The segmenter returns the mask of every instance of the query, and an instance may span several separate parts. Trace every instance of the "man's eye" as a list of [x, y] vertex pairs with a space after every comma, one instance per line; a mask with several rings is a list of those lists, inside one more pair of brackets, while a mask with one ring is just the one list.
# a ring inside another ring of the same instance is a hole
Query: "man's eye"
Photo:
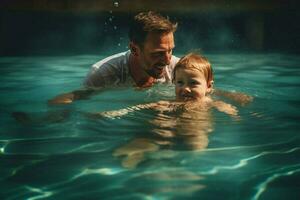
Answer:
[[160, 52], [154, 52], [156, 53], [152, 53], [153, 58], [154, 57], [158, 57], [162, 55], [164, 53]]

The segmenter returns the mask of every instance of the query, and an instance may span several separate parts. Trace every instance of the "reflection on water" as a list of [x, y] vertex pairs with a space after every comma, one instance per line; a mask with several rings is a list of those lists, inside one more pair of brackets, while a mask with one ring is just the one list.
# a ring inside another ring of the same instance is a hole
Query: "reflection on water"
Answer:
[[155, 115], [149, 122], [154, 126], [150, 131], [154, 133], [143, 134], [124, 145], [116, 149], [113, 154], [115, 156], [125, 156], [122, 161], [122, 166], [126, 168], [134, 168], [145, 159], [146, 154], [155, 152], [159, 154], [159, 149], [170, 149], [179, 150], [181, 149], [197, 151], [205, 149], [208, 144], [208, 133], [212, 131], [212, 123], [211, 114], [206, 110], [199, 109], [195, 111], [189, 110], [185, 110], [178, 112], [167, 115], [162, 113]]
[[[254, 95], [254, 102], [245, 106], [236, 105], [239, 110], [240, 119], [236, 120], [215, 110], [188, 115], [184, 112], [180, 115], [159, 114], [148, 110], [136, 110], [118, 119], [98, 118], [89, 118], [82, 113], [90, 113], [122, 109], [139, 104], [173, 99], [174, 87], [161, 85], [142, 91], [124, 88], [103, 92], [85, 101], [79, 101], [71, 105], [55, 107], [47, 107], [46, 101], [57, 94], [78, 88], [86, 73], [89, 65], [99, 59], [97, 56], [51, 57], [29, 57], [0, 58], [1, 77], [0, 82], [1, 125], [0, 136], [0, 196], [4, 199], [164, 199], [217, 199], [221, 197], [225, 199], [285, 199], [288, 193], [290, 199], [298, 199], [299, 195], [300, 161], [299, 163], [300, 145], [298, 117], [300, 97], [298, 93], [299, 85], [299, 60], [297, 56], [279, 54], [249, 55], [244, 54], [228, 55], [208, 55], [214, 66], [216, 87], [227, 90], [235, 90]], [[128, 154], [134, 157], [130, 162], [139, 161], [134, 168], [123, 167], [122, 163]], [[20, 124], [12, 116], [12, 112], [22, 112]], [[201, 150], [195, 151], [188, 148], [190, 144]], [[28, 122], [24, 113], [32, 117]], [[55, 116], [53, 121], [49, 116]], [[144, 154], [141, 158], [141, 148]]]

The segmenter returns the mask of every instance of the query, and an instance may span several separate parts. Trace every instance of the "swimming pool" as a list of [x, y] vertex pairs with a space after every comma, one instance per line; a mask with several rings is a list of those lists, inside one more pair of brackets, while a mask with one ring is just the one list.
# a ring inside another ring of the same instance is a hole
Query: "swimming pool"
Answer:
[[[143, 161], [132, 170], [121, 166], [121, 158], [112, 156], [114, 150], [136, 138], [154, 136], [153, 130], [158, 128], [172, 131], [174, 127], [162, 126], [152, 123], [156, 113], [138, 110], [118, 119], [91, 119], [82, 113], [121, 109], [141, 103], [174, 99], [174, 87], [170, 85], [157, 85], [151, 89], [140, 91], [130, 88], [120, 88], [100, 93], [87, 100], [78, 101], [71, 105], [59, 106], [47, 106], [47, 100], [62, 92], [67, 92], [79, 87], [91, 64], [99, 60], [99, 56], [92, 55], [49, 57], [0, 57], [1, 78], [0, 83], [1, 120], [0, 147], [0, 175], [1, 199], [131, 199], [249, 199], [253, 200], [274, 199], [299, 199], [300, 161], [299, 111], [300, 99], [299, 89], [300, 85], [300, 57], [295, 55], [275, 53], [271, 54], [207, 54], [215, 70], [215, 84], [217, 88], [230, 91], [240, 91], [254, 96], [254, 101], [246, 106], [237, 106], [242, 120], [236, 120], [216, 111], [212, 112], [213, 130], [208, 136], [208, 147], [200, 151], [192, 151], [173, 147], [147, 153]], [[16, 110], [28, 113], [37, 121], [29, 123], [19, 123], [11, 116]], [[53, 121], [41, 120], [49, 113], [58, 113]], [[60, 113], [65, 113], [62, 118]]]

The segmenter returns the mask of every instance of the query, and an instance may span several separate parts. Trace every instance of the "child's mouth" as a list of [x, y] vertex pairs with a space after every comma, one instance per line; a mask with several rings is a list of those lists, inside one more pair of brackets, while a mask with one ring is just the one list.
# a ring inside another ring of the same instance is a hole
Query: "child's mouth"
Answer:
[[190, 95], [182, 95], [181, 98], [183, 101], [187, 101], [194, 100], [194, 97]]

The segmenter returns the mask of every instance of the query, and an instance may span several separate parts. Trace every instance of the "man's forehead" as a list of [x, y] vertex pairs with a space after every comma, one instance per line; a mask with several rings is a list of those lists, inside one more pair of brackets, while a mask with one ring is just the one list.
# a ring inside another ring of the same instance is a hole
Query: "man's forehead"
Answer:
[[159, 50], [159, 49], [163, 50], [167, 49], [174, 48], [174, 39], [173, 32], [167, 33], [165, 33], [149, 32], [144, 43], [144, 47], [149, 47], [147, 48], [155, 49]]

